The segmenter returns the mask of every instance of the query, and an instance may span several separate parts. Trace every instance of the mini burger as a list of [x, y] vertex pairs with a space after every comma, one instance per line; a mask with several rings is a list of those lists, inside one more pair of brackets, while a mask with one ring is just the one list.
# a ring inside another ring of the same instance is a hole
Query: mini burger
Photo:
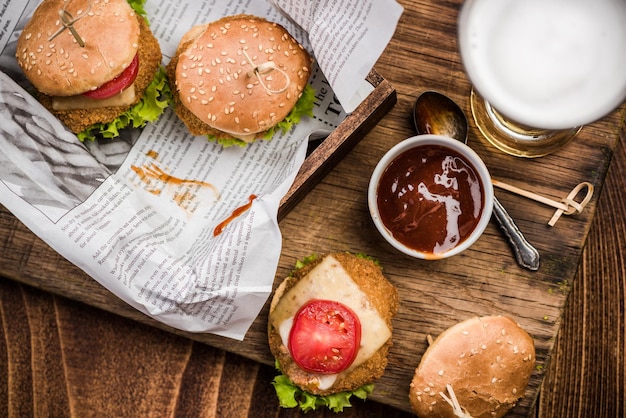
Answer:
[[289, 277], [280, 284], [275, 293], [270, 306], [268, 332], [270, 349], [276, 359], [276, 366], [282, 373], [273, 382], [281, 407], [299, 407], [305, 412], [325, 405], [338, 413], [350, 405], [349, 398], [354, 395], [364, 400], [373, 389], [373, 382], [381, 376], [386, 368], [388, 351], [392, 343], [392, 320], [398, 309], [398, 296], [396, 288], [384, 277], [379, 266], [369, 258], [348, 253], [334, 253], [319, 257], [312, 257], [299, 264]]
[[271, 139], [276, 131], [286, 132], [305, 115], [312, 116], [315, 93], [308, 83], [311, 72], [312, 61], [307, 51], [282, 26], [258, 17], [247, 15], [227, 16], [212, 23], [195, 26], [182, 37], [176, 52], [167, 67], [175, 111], [192, 135], [205, 135], [225, 146], [234, 145], [244, 146], [258, 138]]
[[409, 399], [414, 412], [420, 417], [453, 417], [491, 418], [504, 416], [524, 394], [535, 364], [535, 352], [533, 339], [512, 319], [504, 316], [473, 317], [446, 330], [435, 339], [423, 356], [410, 384]]
[[39, 101], [81, 139], [93, 139], [98, 135], [113, 137], [119, 135], [118, 130], [127, 126], [139, 127], [157, 119], [167, 105], [167, 99], [161, 101], [161, 92], [167, 87], [165, 71], [160, 68], [162, 56], [159, 44], [149, 28], [146, 20], [143, 16], [143, 0], [134, 0], [133, 5], [137, 11], [125, 0], [44, 0], [36, 10], [22, 32], [18, 41], [16, 56], [18, 63], [37, 92]]

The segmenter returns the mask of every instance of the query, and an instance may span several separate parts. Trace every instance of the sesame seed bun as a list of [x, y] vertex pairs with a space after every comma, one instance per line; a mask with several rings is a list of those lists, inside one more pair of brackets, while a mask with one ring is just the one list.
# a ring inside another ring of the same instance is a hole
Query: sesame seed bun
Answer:
[[503, 417], [523, 395], [535, 365], [535, 352], [533, 339], [513, 319], [504, 316], [473, 317], [448, 329], [438, 336], [424, 354], [417, 369], [410, 385], [409, 398], [411, 405], [416, 414], [421, 417], [434, 416], [455, 418], [453, 409], [440, 394], [440, 391], [450, 398], [446, 385], [450, 384], [461, 407], [474, 418]]
[[223, 18], [214, 22], [194, 27], [181, 39], [175, 55], [168, 65], [168, 76], [171, 83], [174, 79], [174, 105], [175, 111], [193, 135], [213, 135], [219, 138], [237, 138], [250, 142], [285, 118], [292, 109], [304, 90], [311, 72], [311, 59], [308, 53], [282, 26], [259, 17], [247, 15], [236, 15]]
[[[323, 396], [345, 391], [353, 391], [366, 384], [371, 383], [382, 376], [387, 365], [387, 355], [392, 343], [390, 336], [365, 362], [339, 373], [338, 377], [332, 387], [325, 389], [320, 389], [311, 374], [301, 369], [292, 358], [288, 348], [284, 344], [278, 328], [281, 325], [275, 322], [277, 307], [281, 301], [297, 283], [303, 279], [329, 256], [335, 259], [348, 274], [368, 299], [362, 303], [373, 307], [383, 320], [390, 331], [392, 330], [392, 319], [397, 312], [399, 304], [397, 290], [384, 276], [379, 266], [372, 261], [349, 253], [333, 253], [318, 257], [314, 261], [295, 271], [279, 285], [274, 294], [270, 307], [268, 332], [269, 344], [272, 353], [278, 361], [282, 372], [290, 381], [303, 390], [316, 395]], [[341, 289], [334, 289], [335, 295], [341, 295]], [[361, 322], [362, 327], [368, 327], [367, 323]], [[341, 296], [337, 296], [337, 300], [342, 302]]]
[[[88, 0], [73, 0], [64, 5], [64, 0], [45, 0], [35, 11], [31, 19], [26, 25], [18, 41], [16, 57], [26, 76], [38, 91], [51, 96], [72, 96], [94, 89], [115, 78], [128, 66], [137, 53], [140, 29], [135, 13], [126, 0], [92, 1], [90, 8]], [[72, 25], [84, 42], [84, 48], [80, 46], [70, 30], [66, 29], [53, 39], [48, 40], [63, 26], [58, 13], [64, 8], [74, 17], [83, 16]]]

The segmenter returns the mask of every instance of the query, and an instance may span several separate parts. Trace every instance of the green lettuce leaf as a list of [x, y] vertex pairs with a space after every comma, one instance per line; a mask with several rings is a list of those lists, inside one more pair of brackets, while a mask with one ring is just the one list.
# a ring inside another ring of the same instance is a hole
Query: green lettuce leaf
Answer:
[[147, 14], [144, 7], [146, 0], [127, 0], [130, 6], [134, 9], [137, 14], [145, 18], [147, 18]]
[[[264, 133], [262, 140], [271, 140], [278, 131], [283, 135], [290, 131], [295, 124], [299, 123], [303, 116], [313, 117], [313, 113], [315, 98], [315, 89], [307, 83], [302, 94], [289, 114], [282, 121]], [[224, 147], [229, 147], [234, 145], [244, 147], [249, 144], [242, 140], [234, 138], [218, 138], [213, 135], [207, 135], [207, 138], [212, 141], [216, 141]]]
[[171, 97], [171, 93], [167, 82], [165, 69], [161, 66], [154, 78], [147, 88], [140, 102], [135, 105], [112, 121], [107, 123], [97, 123], [77, 135], [80, 141], [90, 140], [94, 140], [98, 135], [107, 138], [113, 138], [118, 136], [120, 130], [130, 126], [134, 128], [144, 127], [148, 122], [153, 122], [157, 120], [170, 103]]
[[[294, 269], [291, 273], [300, 269], [313, 262], [318, 258], [318, 254], [312, 254], [305, 257], [301, 260], [297, 260], [295, 264]], [[371, 256], [361, 253], [355, 253], [354, 255], [359, 258], [366, 259], [371, 261], [380, 268], [380, 264], [378, 260]]]
[[281, 407], [286, 408], [299, 408], [304, 412], [315, 410], [319, 408], [326, 407], [334, 412], [342, 412], [344, 408], [351, 407], [350, 399], [353, 395], [360, 399], [365, 400], [369, 394], [373, 392], [374, 388], [374, 383], [367, 384], [351, 392], [340, 392], [332, 395], [320, 396], [312, 394], [302, 390], [293, 384], [285, 375], [282, 374], [275, 377], [272, 383], [274, 387]]

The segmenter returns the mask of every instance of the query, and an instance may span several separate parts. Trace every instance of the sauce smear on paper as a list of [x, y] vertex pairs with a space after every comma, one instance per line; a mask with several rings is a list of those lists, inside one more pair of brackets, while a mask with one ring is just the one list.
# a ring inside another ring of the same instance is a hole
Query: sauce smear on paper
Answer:
[[240, 216], [248, 210], [249, 210], [252, 205], [253, 201], [258, 196], [251, 194], [247, 203], [235, 209], [230, 216], [223, 221], [214, 228], [213, 235], [216, 236], [220, 235], [228, 224], [229, 224], [235, 219]]

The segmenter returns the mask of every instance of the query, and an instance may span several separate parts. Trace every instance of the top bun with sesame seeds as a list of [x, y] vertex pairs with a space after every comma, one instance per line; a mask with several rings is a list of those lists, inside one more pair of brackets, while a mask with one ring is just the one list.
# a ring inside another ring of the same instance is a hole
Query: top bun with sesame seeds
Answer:
[[[39, 6], [26, 26], [18, 42], [17, 53], [18, 61], [28, 79], [42, 93], [52, 96], [68, 96], [80, 94], [100, 86], [121, 74], [130, 64], [137, 53], [140, 29], [133, 10], [125, 0], [92, 1], [82, 0], [72, 0], [66, 3], [62, 0], [45, 0]], [[65, 9], [74, 18], [80, 18], [72, 25], [84, 43], [83, 48], [69, 30], [64, 30], [55, 37], [50, 39], [63, 25], [58, 12]]]
[[[470, 318], [446, 330], [436, 338], [424, 354], [410, 384], [409, 399], [414, 412], [420, 417], [427, 417], [431, 416], [444, 417], [470, 416], [474, 418], [491, 418], [504, 416], [523, 395], [535, 365], [535, 351], [533, 339], [511, 318], [503, 316], [487, 316]], [[442, 394], [452, 401], [450, 390], [454, 393], [461, 410], [467, 415], [456, 415], [452, 405], [444, 398]]]
[[262, 136], [290, 113], [305, 90], [310, 75], [312, 61], [307, 51], [279, 24], [252, 15], [234, 15], [194, 27], [182, 37], [175, 55], [167, 66], [168, 75], [174, 95], [174, 109], [193, 135], [207, 135], [228, 141], [233, 138], [248, 143]]
[[129, 111], [142, 100], [147, 87], [157, 78], [162, 58], [160, 46], [150, 29], [146, 20], [125, 0], [44, 0], [34, 12], [18, 39], [16, 58], [25, 75], [37, 91], [39, 101], [64, 123], [71, 130], [79, 135], [97, 124], [117, 123], [114, 131], [125, 126], [115, 120], [126, 112], [125, 123], [132, 122], [132, 126], [142, 126], [144, 121], [139, 109], [133, 115]]

